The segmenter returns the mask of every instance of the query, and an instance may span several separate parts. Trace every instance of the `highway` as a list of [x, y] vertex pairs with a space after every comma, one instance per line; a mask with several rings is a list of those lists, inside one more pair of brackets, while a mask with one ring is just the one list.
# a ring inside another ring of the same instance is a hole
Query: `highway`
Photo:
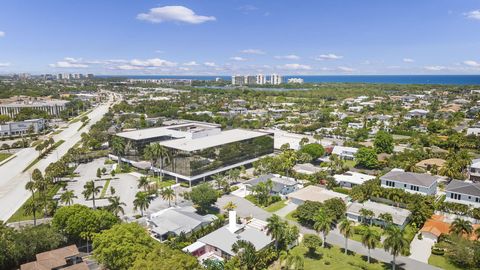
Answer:
[[27, 148], [23, 149], [17, 153], [15, 158], [0, 167], [0, 220], [7, 221], [26, 200], [30, 197], [31, 193], [24, 188], [26, 183], [29, 181], [32, 171], [37, 168], [44, 172], [45, 168], [51, 163], [55, 162], [60, 158], [67, 153], [68, 150], [81, 140], [81, 133], [88, 131], [93, 124], [99, 121], [108, 110], [109, 106], [112, 104], [111, 99], [108, 103], [97, 106], [93, 111], [88, 114], [90, 120], [88, 124], [79, 131], [78, 130], [82, 124], [80, 121], [71, 124], [59, 134], [53, 136], [55, 142], [62, 140], [66, 141], [44, 158], [26, 172], [22, 172], [30, 163], [38, 157], [38, 152], [33, 148]]

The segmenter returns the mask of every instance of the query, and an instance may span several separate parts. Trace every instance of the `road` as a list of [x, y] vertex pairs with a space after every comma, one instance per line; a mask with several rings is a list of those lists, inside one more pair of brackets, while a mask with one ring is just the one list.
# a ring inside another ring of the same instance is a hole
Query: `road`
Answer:
[[[259, 219], [265, 220], [272, 215], [272, 214], [256, 206], [246, 199], [230, 195], [225, 195], [218, 199], [216, 206], [222, 209], [225, 204], [231, 201], [237, 205], [236, 210], [239, 216], [243, 217], [252, 216]], [[397, 266], [401, 267], [405, 269], [440, 270], [440, 268], [403, 256], [399, 256], [396, 260]], [[345, 239], [338, 229], [336, 228], [327, 235], [327, 243], [340, 247], [344, 247], [345, 243]], [[371, 257], [387, 263], [391, 263], [392, 257], [390, 254], [382, 249], [378, 249], [371, 250]], [[368, 251], [361, 243], [353, 240], [348, 240], [348, 249], [358, 254], [366, 256]], [[289, 222], [298, 226], [302, 234], [317, 234], [315, 231], [302, 226], [297, 223], [289, 221]]]
[[102, 104], [96, 107], [93, 111], [88, 114], [90, 121], [82, 130], [78, 131], [82, 124], [80, 121], [69, 125], [65, 130], [58, 134], [53, 136], [55, 142], [62, 140], [66, 141], [25, 173], [21, 172], [38, 156], [38, 152], [33, 148], [26, 148], [18, 152], [15, 159], [1, 166], [0, 167], [0, 220], [6, 221], [15, 213], [18, 208], [22, 206], [25, 201], [29, 198], [30, 194], [24, 187], [29, 180], [32, 171], [37, 168], [44, 172], [45, 168], [51, 163], [55, 162], [60, 158], [81, 139], [81, 133], [87, 132], [92, 125], [100, 120], [107, 111], [111, 103], [111, 101], [106, 104]]

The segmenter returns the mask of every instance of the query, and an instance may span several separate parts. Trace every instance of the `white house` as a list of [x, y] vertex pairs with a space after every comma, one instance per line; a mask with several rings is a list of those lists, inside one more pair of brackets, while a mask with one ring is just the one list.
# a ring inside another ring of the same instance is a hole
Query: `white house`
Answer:
[[474, 183], [465, 181], [453, 180], [446, 186], [446, 201], [451, 202], [459, 203], [469, 205], [473, 207], [480, 207], [480, 183]]
[[352, 147], [338, 146], [334, 146], [331, 154], [335, 154], [339, 156], [340, 158], [349, 160], [353, 160], [358, 150], [357, 148]]
[[474, 159], [468, 169], [471, 181], [480, 181], [480, 159]]
[[382, 187], [391, 188], [397, 188], [402, 189], [408, 192], [421, 194], [426, 195], [433, 195], [436, 193], [437, 185], [437, 181], [440, 177], [422, 173], [405, 172], [404, 170], [400, 169], [394, 169], [386, 174], [380, 177]]
[[342, 174], [337, 174], [333, 176], [336, 182], [341, 186], [350, 188], [354, 186], [363, 184], [366, 181], [371, 180], [376, 178], [375, 176], [349, 171]]

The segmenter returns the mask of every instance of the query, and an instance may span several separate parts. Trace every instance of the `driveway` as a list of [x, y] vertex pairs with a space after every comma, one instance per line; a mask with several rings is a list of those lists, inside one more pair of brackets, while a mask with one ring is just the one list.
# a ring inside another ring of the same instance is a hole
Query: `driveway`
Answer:
[[425, 237], [421, 240], [419, 240], [416, 235], [410, 245], [411, 256], [410, 254], [409, 258], [426, 263], [428, 263], [428, 260], [431, 254], [431, 249], [432, 247], [435, 243], [433, 239], [430, 239]]
[[295, 210], [298, 206], [298, 205], [291, 202], [288, 202], [286, 206], [274, 213], [281, 217], [286, 217], [286, 215]]

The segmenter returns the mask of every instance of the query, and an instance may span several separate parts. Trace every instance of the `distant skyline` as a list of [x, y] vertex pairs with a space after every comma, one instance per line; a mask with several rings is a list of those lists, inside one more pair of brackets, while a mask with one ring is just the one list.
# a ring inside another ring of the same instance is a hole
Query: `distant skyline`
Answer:
[[89, 0], [75, 1], [53, 0], [3, 0], [0, 9], [0, 74], [26, 72], [35, 74], [48, 73], [91, 73], [102, 75], [219, 75], [270, 73], [294, 75], [360, 75], [423, 74], [480, 74], [480, 2], [476, 0], [456, 1], [452, 0], [396, 1], [321, 0], [265, 0], [261, 1], [227, 0], [154, 1], [148, 0]]

